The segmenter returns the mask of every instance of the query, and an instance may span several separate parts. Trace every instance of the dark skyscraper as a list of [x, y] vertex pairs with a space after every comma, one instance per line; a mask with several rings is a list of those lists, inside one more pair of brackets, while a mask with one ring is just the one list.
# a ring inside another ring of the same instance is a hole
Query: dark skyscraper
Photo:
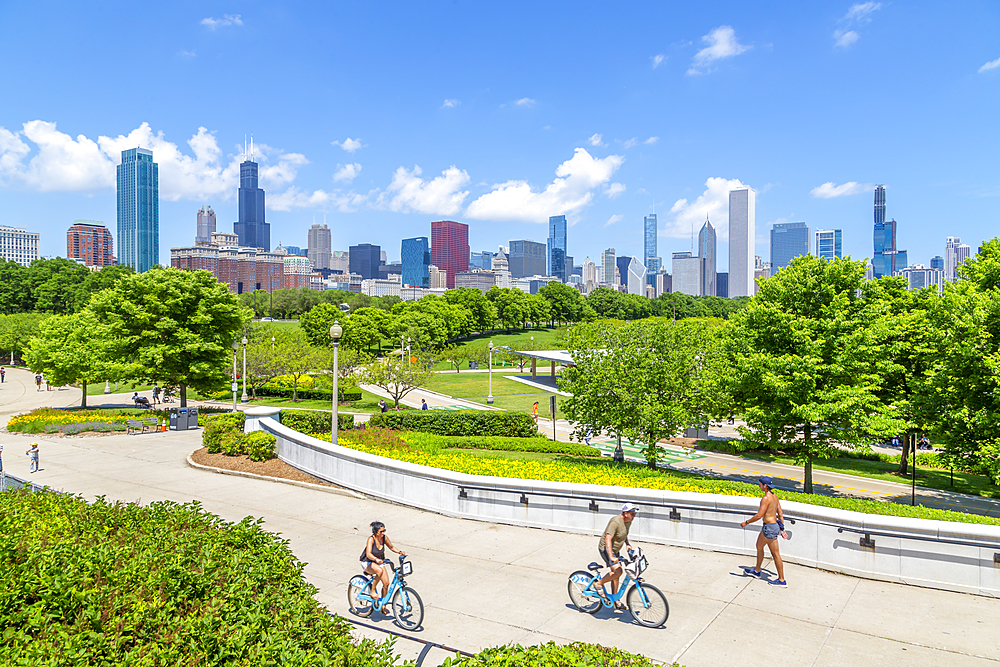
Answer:
[[886, 198], [884, 185], [878, 185], [875, 190], [874, 201], [874, 231], [873, 238], [874, 244], [872, 261], [874, 277], [891, 276], [908, 266], [907, 251], [897, 249], [897, 222], [893, 219], [886, 221]]
[[541, 243], [527, 240], [511, 240], [510, 245], [510, 251], [508, 257], [509, 268], [512, 278], [520, 278], [546, 274], [546, 245]]
[[885, 189], [885, 185], [877, 185], [875, 189], [874, 200], [874, 224], [885, 223], [886, 204]]
[[796, 222], [794, 223], [773, 223], [770, 237], [771, 267], [772, 274], [788, 265], [794, 258], [810, 254], [810, 232], [805, 222]]
[[379, 277], [379, 268], [381, 261], [381, 249], [379, 245], [365, 244], [358, 245], [349, 247], [349, 269], [350, 273], [361, 275], [363, 279], [371, 279]]
[[234, 232], [238, 235], [239, 246], [262, 248], [266, 251], [270, 250], [270, 243], [269, 224], [265, 222], [265, 192], [258, 187], [258, 165], [253, 160], [252, 138], [250, 151], [246, 159], [240, 166], [240, 185], [238, 193], [239, 219], [234, 225]]
[[403, 239], [401, 245], [402, 279], [402, 284], [426, 288], [430, 288], [429, 273], [428, 267], [431, 263], [429, 245], [427, 237], [416, 237], [418, 238]]
[[567, 239], [567, 223], [565, 215], [549, 217], [549, 235], [547, 241], [546, 274], [557, 278], [562, 282], [566, 282], [567, 278], [566, 269]]

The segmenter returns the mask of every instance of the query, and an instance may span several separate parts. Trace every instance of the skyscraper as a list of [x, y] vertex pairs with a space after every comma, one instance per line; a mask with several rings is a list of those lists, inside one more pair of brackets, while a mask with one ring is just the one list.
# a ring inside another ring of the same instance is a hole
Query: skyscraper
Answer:
[[874, 232], [873, 236], [874, 244], [872, 262], [874, 279], [886, 276], [892, 276], [908, 266], [907, 251], [898, 249], [896, 236], [897, 224], [895, 220], [886, 221], [886, 194], [884, 185], [877, 185], [874, 194]]
[[198, 210], [197, 217], [196, 238], [195, 240], [196, 244], [204, 244], [210, 242], [212, 233], [216, 232], [216, 216], [210, 205], [204, 205]]
[[617, 257], [617, 266], [619, 270], [621, 285], [625, 286], [627, 294], [635, 294], [642, 295], [646, 294], [646, 268], [635, 256], [629, 257]]
[[445, 220], [431, 222], [431, 262], [447, 275], [447, 288], [455, 288], [455, 274], [469, 270], [470, 249], [468, 241], [468, 224]]
[[377, 245], [367, 244], [360, 244], [349, 247], [349, 263], [350, 273], [361, 275], [363, 279], [373, 279], [379, 277], [379, 272], [381, 248]]
[[930, 268], [933, 269], [944, 271], [945, 267], [944, 258], [941, 256], [933, 256], [930, 261]]
[[545, 274], [546, 268], [546, 244], [525, 240], [512, 240], [509, 247], [510, 251], [508, 256], [509, 268], [513, 279]]
[[401, 249], [402, 273], [402, 284], [426, 288], [430, 288], [429, 267], [431, 263], [429, 245], [427, 237], [418, 237], [402, 240]]
[[565, 284], [567, 277], [566, 266], [567, 244], [567, 223], [565, 215], [549, 217], [549, 233], [547, 241], [547, 251], [546, 274], [557, 278]]
[[140, 148], [122, 150], [122, 161], [117, 167], [117, 216], [119, 255], [119, 263], [131, 267], [137, 272], [144, 272], [158, 263], [158, 165], [153, 160], [153, 151]]
[[971, 251], [971, 246], [961, 243], [960, 237], [947, 237], [944, 261], [944, 279], [954, 283], [958, 278], [957, 268], [970, 257]]
[[793, 223], [778, 223], [773, 225], [770, 237], [771, 259], [771, 272], [775, 273], [786, 266], [796, 257], [810, 254], [810, 238], [809, 229], [803, 221]]
[[729, 297], [753, 296], [755, 292], [754, 272], [755, 260], [755, 190], [748, 188], [729, 191]]
[[716, 254], [716, 231], [707, 217], [705, 222], [699, 233], [698, 240], [699, 257], [701, 261], [700, 272], [700, 294], [704, 296], [713, 296], [717, 295], [716, 286], [717, 263]]
[[615, 277], [616, 261], [616, 250], [613, 248], [608, 248], [602, 252], [602, 261], [600, 275], [600, 282], [610, 285], [616, 283]]
[[331, 245], [331, 232], [326, 224], [313, 224], [308, 232], [307, 243], [307, 255], [315, 269], [330, 269]]
[[239, 219], [234, 225], [234, 231], [238, 236], [240, 246], [261, 248], [265, 251], [270, 250], [269, 224], [265, 222], [265, 192], [258, 187], [258, 165], [253, 160], [253, 148], [251, 139], [250, 151], [246, 156], [245, 161], [240, 164], [240, 185], [238, 193]]
[[643, 260], [647, 269], [647, 284], [655, 285], [656, 276], [662, 264], [662, 260], [657, 254], [657, 218], [655, 212], [644, 217], [644, 255]]
[[885, 223], [886, 206], [885, 185], [876, 185], [874, 195], [874, 224]]
[[672, 292], [682, 293], [694, 296], [701, 296], [701, 291], [702, 263], [700, 258], [689, 252], [673, 252], [672, 257]]
[[842, 230], [837, 229], [833, 230], [816, 230], [815, 235], [815, 251], [817, 256], [825, 258], [831, 261], [838, 258], [842, 258]]
[[474, 252], [470, 253], [470, 260], [469, 264], [470, 268], [477, 268], [483, 270], [491, 270], [493, 253], [486, 251]]
[[66, 257], [70, 259], [80, 259], [87, 267], [100, 267], [112, 265], [114, 256], [112, 235], [105, 225], [96, 221], [78, 220], [67, 230], [67, 246]]

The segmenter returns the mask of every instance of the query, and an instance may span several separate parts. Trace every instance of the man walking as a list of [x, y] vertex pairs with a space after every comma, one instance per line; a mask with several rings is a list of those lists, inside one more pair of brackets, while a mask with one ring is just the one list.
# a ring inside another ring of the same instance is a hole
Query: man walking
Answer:
[[763, 519], [762, 530], [758, 537], [756, 544], [757, 555], [755, 568], [743, 567], [745, 573], [761, 579], [761, 568], [764, 557], [764, 549], [765, 543], [770, 552], [779, 577], [767, 583], [780, 587], [787, 587], [783, 569], [783, 563], [780, 556], [778, 546], [778, 537], [789, 539], [784, 529], [783, 515], [778, 498], [773, 492], [773, 483], [770, 476], [760, 476], [758, 483], [763, 495], [758, 512], [751, 518], [741, 523], [741, 527], [745, 527], [749, 524], [759, 519]]
[[0, 383], [3, 383], [5, 380], [5, 368], [1, 366], [0, 367]]
[[41, 391], [42, 379], [43, 379], [41, 374], [40, 373], [36, 373], [34, 378], [36, 385], [36, 391]]
[[152, 388], [153, 404], [155, 405], [159, 402], [160, 388], [156, 383]]
[[[620, 555], [620, 550], [623, 545], [631, 547], [628, 537], [630, 526], [639, 510], [634, 504], [626, 503], [622, 508], [620, 514], [612, 517], [600, 539], [598, 550], [605, 564], [612, 569], [602, 577], [594, 587], [600, 597], [608, 603], [603, 587], [605, 583], [611, 582], [613, 595], [617, 594], [620, 580], [623, 570]], [[615, 601], [615, 608], [621, 610], [627, 607], [620, 601]]]
[[39, 450], [38, 443], [34, 442], [26, 453], [29, 457], [29, 469], [32, 474], [39, 469]]

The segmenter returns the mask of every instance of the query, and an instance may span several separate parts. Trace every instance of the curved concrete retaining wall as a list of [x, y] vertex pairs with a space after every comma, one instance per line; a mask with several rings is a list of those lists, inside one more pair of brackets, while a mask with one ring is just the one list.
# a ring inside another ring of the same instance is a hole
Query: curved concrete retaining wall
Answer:
[[[742, 530], [739, 523], [756, 512], [759, 501], [754, 498], [467, 475], [380, 457], [330, 444], [287, 428], [271, 417], [261, 417], [254, 425], [276, 436], [278, 457], [301, 470], [354, 491], [401, 504], [456, 517], [597, 535], [626, 500], [642, 507], [630, 533], [636, 540], [746, 555], [754, 554], [759, 523]], [[1000, 597], [1000, 527], [864, 514], [787, 501], [783, 507], [792, 539], [780, 543], [783, 560], [790, 562], [873, 579]]]

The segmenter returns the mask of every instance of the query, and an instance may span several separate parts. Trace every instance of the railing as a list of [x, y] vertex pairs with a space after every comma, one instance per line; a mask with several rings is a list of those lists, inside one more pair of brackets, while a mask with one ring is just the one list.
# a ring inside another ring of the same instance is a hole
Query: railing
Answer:
[[0, 492], [11, 490], [18, 490], [25, 487], [29, 487], [32, 491], [51, 490], [45, 487], [9, 474], [0, 470]]
[[[385, 633], [390, 635], [419, 643], [423, 645], [422, 649], [416, 660], [416, 667], [420, 667], [430, 650], [438, 648], [451, 653], [459, 654], [465, 657], [471, 657], [475, 654], [438, 643], [413, 637], [394, 630], [388, 629], [365, 623], [341, 616], [345, 620], [356, 626], [363, 627]], [[331, 616], [336, 615], [331, 612]]]

